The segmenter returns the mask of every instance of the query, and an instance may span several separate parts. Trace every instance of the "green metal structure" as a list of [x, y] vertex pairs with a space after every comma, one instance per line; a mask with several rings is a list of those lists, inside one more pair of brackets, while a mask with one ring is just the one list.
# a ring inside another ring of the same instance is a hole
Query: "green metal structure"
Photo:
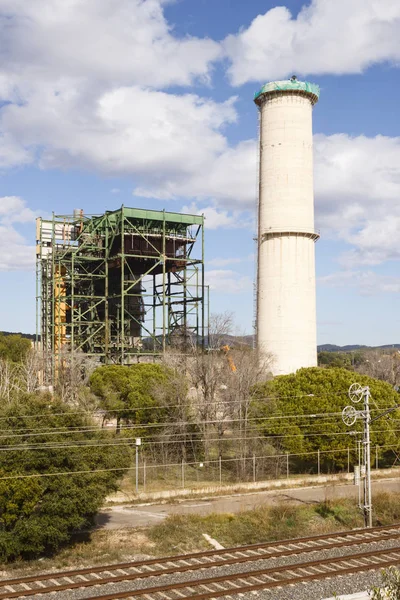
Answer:
[[123, 206], [117, 210], [98, 215], [85, 216], [82, 210], [75, 210], [73, 215], [55, 215], [49, 220], [38, 218], [37, 223], [37, 338], [47, 366], [44, 381], [52, 384], [64, 352], [81, 352], [97, 358], [101, 362], [127, 365], [140, 360], [157, 359], [171, 343], [186, 353], [192, 345], [204, 344], [208, 333], [205, 296], [204, 269], [204, 216], [129, 208]]
[[310, 101], [314, 104], [318, 101], [320, 94], [320, 89], [318, 85], [313, 83], [300, 81], [294, 76], [289, 80], [276, 81], [267, 83], [258, 91], [254, 94], [254, 100], [256, 104], [260, 104], [261, 98], [267, 94], [269, 95], [267, 96], [276, 95], [283, 92], [292, 92], [298, 95], [306, 96], [312, 100]]

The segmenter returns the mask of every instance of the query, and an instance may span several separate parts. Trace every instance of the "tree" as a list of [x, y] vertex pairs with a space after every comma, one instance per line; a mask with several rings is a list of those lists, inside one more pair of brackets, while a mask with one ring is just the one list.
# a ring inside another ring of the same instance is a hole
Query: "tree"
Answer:
[[101, 399], [101, 407], [106, 411], [106, 415], [117, 420], [117, 432], [120, 432], [121, 421], [138, 424], [158, 423], [164, 420], [167, 414], [157, 401], [154, 392], [155, 388], [161, 384], [166, 384], [171, 374], [167, 368], [158, 364], [148, 364], [143, 363], [129, 366], [111, 365], [99, 367], [92, 374], [90, 380], [91, 391]]
[[96, 399], [90, 394], [89, 385], [90, 378], [97, 366], [97, 362], [95, 358], [79, 351], [72, 352], [64, 347], [61, 351], [57, 367], [57, 375], [55, 389], [55, 393], [62, 401], [75, 406], [93, 410], [97, 407]]
[[363, 362], [357, 367], [357, 371], [368, 376], [384, 381], [397, 388], [400, 386], [400, 352], [398, 351], [387, 353], [381, 351], [373, 350], [374, 351], [365, 352]]
[[[342, 408], [351, 403], [348, 397], [348, 388], [354, 382], [370, 386], [372, 415], [376, 416], [383, 409], [396, 406], [398, 402], [398, 395], [391, 386], [383, 382], [339, 368], [326, 369], [316, 368], [304, 368], [291, 375], [280, 376], [271, 381], [256, 386], [254, 390], [254, 400], [252, 404], [252, 416], [258, 418], [259, 427], [265, 436], [270, 439], [279, 452], [295, 454], [305, 453], [303, 464], [316, 463], [315, 454], [309, 459], [307, 454], [321, 450], [321, 465], [327, 468], [343, 468], [347, 463], [347, 454], [345, 450], [349, 447], [354, 448], [354, 441], [360, 439], [362, 428], [361, 420], [350, 428], [343, 424], [341, 417]], [[389, 416], [373, 423], [371, 429], [371, 443], [380, 447], [379, 454], [384, 459], [393, 454], [389, 449], [383, 450], [382, 446], [398, 446], [398, 437], [396, 421], [400, 415], [400, 411], [396, 411]], [[331, 453], [335, 450], [339, 451], [335, 454]]]
[[335, 352], [322, 351], [318, 353], [318, 365], [322, 366], [333, 367], [341, 367], [351, 369], [352, 365], [351, 355], [349, 353]]
[[17, 334], [7, 335], [0, 333], [0, 359], [5, 359], [17, 363], [22, 361], [26, 356], [30, 350], [32, 346], [31, 341]]
[[163, 411], [162, 415], [164, 420], [157, 435], [158, 453], [153, 446], [153, 457], [159, 456], [165, 462], [175, 460], [196, 461], [202, 457], [203, 447], [200, 428], [196, 421], [196, 408], [192, 406], [191, 400], [189, 396], [189, 380], [182, 371], [182, 353], [171, 349], [163, 356], [163, 364], [167, 368], [168, 376], [167, 381], [155, 385], [152, 391], [154, 397]]
[[271, 355], [264, 355], [261, 361], [257, 352], [248, 346], [242, 345], [232, 350], [231, 355], [236, 368], [235, 373], [230, 373], [226, 379], [227, 390], [224, 395], [225, 399], [229, 399], [232, 415], [235, 421], [238, 439], [236, 446], [238, 450], [237, 455], [243, 459], [249, 456], [249, 451], [254, 452], [259, 445], [256, 440], [251, 438], [257, 438], [258, 434], [251, 419], [250, 409], [253, 398], [253, 390], [255, 385], [266, 378], [273, 360]]
[[71, 539], [73, 534], [92, 525], [95, 515], [108, 493], [117, 489], [117, 483], [130, 463], [130, 452], [127, 444], [122, 452], [115, 443], [115, 438], [108, 432], [101, 432], [93, 422], [79, 414], [72, 413], [71, 408], [45, 394], [30, 394], [22, 397], [0, 410], [0, 416], [3, 432], [0, 465], [0, 560], [8, 561], [20, 558], [33, 558], [42, 554], [56, 551]]

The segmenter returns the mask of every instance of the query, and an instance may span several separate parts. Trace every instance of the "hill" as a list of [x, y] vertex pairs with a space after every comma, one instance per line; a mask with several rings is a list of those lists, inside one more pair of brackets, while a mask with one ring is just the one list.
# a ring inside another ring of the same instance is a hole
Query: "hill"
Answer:
[[0, 331], [0, 335], [6, 336], [13, 335], [19, 335], [24, 338], [32, 340], [34, 340], [36, 339], [36, 335], [34, 334], [30, 334], [19, 332]]
[[318, 352], [349, 352], [356, 351], [373, 350], [400, 349], [400, 344], [389, 344], [378, 346], [354, 345], [350, 345], [340, 346], [332, 344], [324, 344], [322, 345], [318, 345], [317, 348]]

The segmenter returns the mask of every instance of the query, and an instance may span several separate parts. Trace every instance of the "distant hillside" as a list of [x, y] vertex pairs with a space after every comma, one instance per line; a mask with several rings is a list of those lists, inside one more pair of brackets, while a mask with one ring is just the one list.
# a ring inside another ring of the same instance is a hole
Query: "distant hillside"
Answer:
[[[361, 350], [361, 351], [368, 350], [378, 350], [395, 349], [400, 350], [400, 344], [390, 344], [378, 346], [374, 346], [358, 345], [359, 344], [341, 346], [333, 344], [323, 344], [317, 346], [317, 352], [351, 352]], [[247, 345], [252, 346], [254, 342], [254, 336], [250, 334], [251, 335], [238, 336], [226, 334], [226, 335], [221, 336], [220, 343], [223, 344], [227, 344], [233, 347], [236, 345]], [[0, 335], [8, 336], [9, 335], [19, 335], [26, 339], [35, 340], [36, 338], [35, 334], [31, 334], [19, 332], [0, 331]], [[150, 338], [145, 338], [143, 343], [150, 342]]]
[[360, 350], [375, 350], [396, 349], [400, 349], [400, 344], [390, 344], [378, 346], [353, 345], [340, 346], [331, 344], [324, 344], [317, 346], [318, 352], [348, 352]]
[[11, 335], [19, 335], [24, 338], [32, 340], [34, 340], [36, 339], [36, 335], [34, 334], [28, 334], [20, 332], [16, 332], [0, 331], [0, 335], [8, 336]]

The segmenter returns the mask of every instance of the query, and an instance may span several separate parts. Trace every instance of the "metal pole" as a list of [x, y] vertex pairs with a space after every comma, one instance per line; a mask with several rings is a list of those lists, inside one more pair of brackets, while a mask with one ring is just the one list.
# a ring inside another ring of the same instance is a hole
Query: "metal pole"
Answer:
[[289, 453], [286, 453], [286, 475], [288, 479], [289, 477]]
[[166, 348], [166, 291], [166, 229], [165, 214], [165, 210], [163, 210], [163, 222], [162, 245], [162, 259], [163, 263], [162, 280], [162, 344], [163, 354], [165, 354]]
[[379, 462], [378, 453], [378, 445], [376, 445], [375, 452], [375, 469], [378, 469], [379, 468], [379, 464], [378, 460]]
[[256, 480], [256, 458], [254, 453], [253, 455], [253, 482], [257, 481]]
[[367, 526], [372, 528], [372, 501], [371, 478], [371, 468], [370, 445], [370, 415], [369, 406], [370, 390], [368, 386], [365, 389], [364, 401], [365, 413], [365, 417], [364, 421], [365, 425], [365, 455], [366, 477], [365, 481], [366, 489], [366, 501], [365, 505]]
[[350, 448], [347, 448], [347, 472], [350, 473]]
[[181, 474], [182, 488], [186, 487], [185, 486], [185, 466], [184, 459], [182, 459], [181, 470]]
[[361, 484], [362, 480], [361, 475], [361, 441], [359, 440], [357, 440], [358, 453], [359, 465], [359, 469], [360, 477], [358, 489], [358, 505], [360, 509], [361, 507]]
[[219, 457], [219, 476], [220, 484], [222, 484], [222, 459], [220, 455]]
[[121, 270], [120, 277], [121, 295], [120, 299], [121, 311], [120, 332], [121, 336], [120, 341], [120, 364], [123, 365], [125, 364], [125, 247], [124, 243], [125, 239], [124, 205], [122, 205], [121, 210], [121, 238], [120, 236], [121, 244]]
[[138, 449], [138, 445], [136, 445], [136, 494], [138, 494], [139, 490], [138, 474], [139, 468], [139, 458]]
[[318, 448], [318, 475], [320, 475], [320, 451]]
[[145, 493], [146, 487], [146, 462], [144, 459], [143, 464], [143, 490]]
[[201, 229], [202, 241], [202, 251], [201, 274], [201, 300], [202, 298], [201, 305], [201, 330], [202, 340], [201, 345], [204, 350], [205, 344], [205, 297], [204, 299], [205, 291], [205, 243], [204, 220], [204, 213], [203, 216], [203, 220]]

